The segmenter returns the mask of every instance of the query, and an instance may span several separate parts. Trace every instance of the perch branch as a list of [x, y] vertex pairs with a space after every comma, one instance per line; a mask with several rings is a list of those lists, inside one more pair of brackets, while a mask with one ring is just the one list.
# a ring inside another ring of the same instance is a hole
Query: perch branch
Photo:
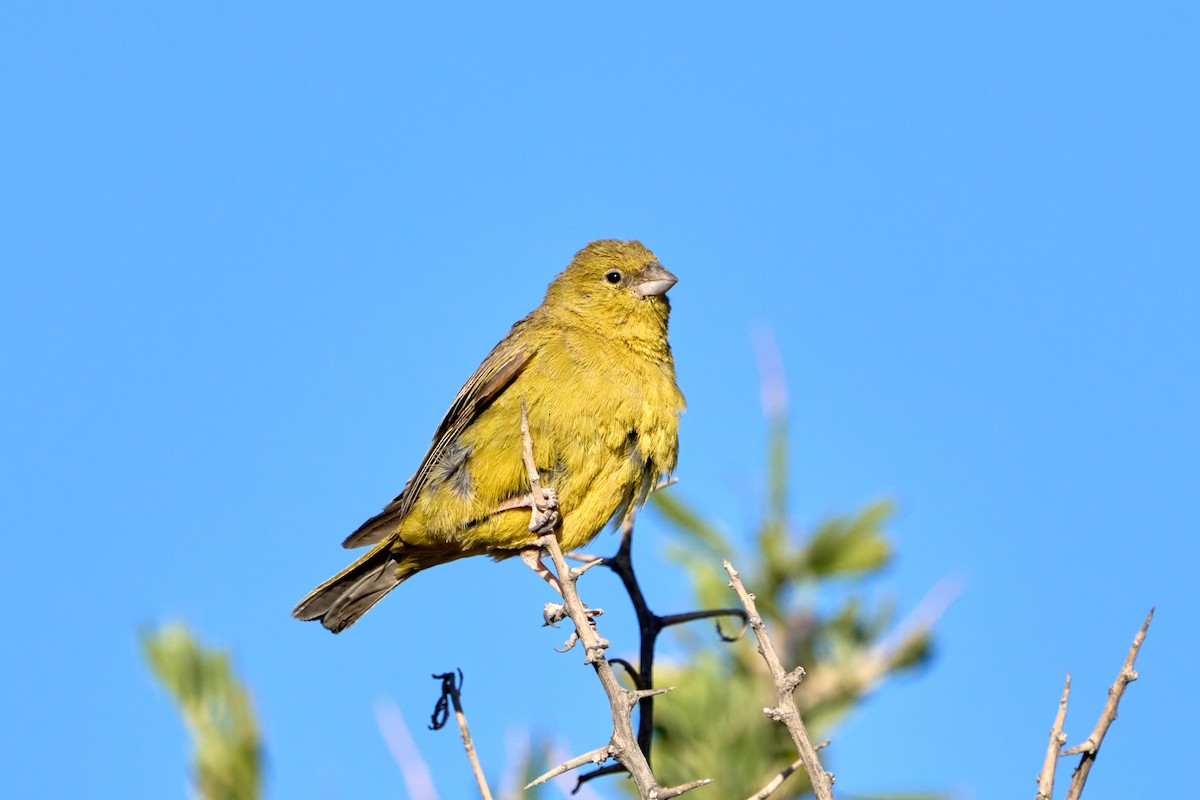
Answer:
[[1070, 690], [1071, 675], [1067, 673], [1058, 709], [1050, 734], [1049, 744], [1042, 769], [1037, 778], [1038, 788], [1035, 800], [1052, 800], [1056, 766], [1062, 748], [1066, 741], [1066, 737], [1063, 728]]
[[1063, 752], [1063, 756], [1083, 753], [1081, 759], [1073, 774], [1066, 796], [1066, 800], [1077, 800], [1081, 795], [1089, 773], [1108, 729], [1117, 717], [1118, 705], [1127, 685], [1138, 678], [1138, 673], [1133, 669], [1136, 659], [1153, 617], [1153, 607], [1133, 640], [1121, 670], [1108, 692], [1108, 700], [1094, 729], [1084, 742]]
[[805, 673], [800, 666], [789, 672], [785, 671], [766, 630], [765, 624], [758, 613], [754, 596], [747, 591], [731, 563], [727, 560], [722, 563], [730, 579], [730, 585], [738, 595], [748, 615], [749, 623], [757, 638], [760, 652], [767, 664], [776, 687], [777, 701], [775, 706], [763, 710], [769, 717], [784, 724], [790, 733], [804, 767], [808, 775], [817, 800], [833, 800], [834, 796], [832, 790], [833, 776], [822, 768], [816, 749], [812, 743], [795, 702], [794, 691]]
[[[699, 619], [718, 618], [718, 635], [725, 641], [734, 641], [741, 636], [728, 637], [719, 628], [719, 617], [734, 616], [740, 619], [744, 629], [747, 619], [744, 610], [734, 608], [661, 616], [650, 609], [638, 581], [632, 562], [632, 537], [636, 513], [632, 512], [622, 521], [621, 542], [616, 554], [605, 559], [583, 554], [573, 554], [570, 556], [588, 565], [601, 564], [609, 568], [617, 575], [630, 598], [638, 622], [640, 641], [638, 670], [630, 673], [638, 689], [647, 690], [653, 686], [654, 653], [658, 636], [667, 627]], [[639, 702], [638, 743], [649, 764], [651, 761], [654, 712], [652, 698], [647, 696]], [[577, 787], [600, 776], [620, 772], [620, 766], [608, 765], [579, 776]], [[676, 483], [675, 478], [657, 484], [655, 491]]]
[[[613, 733], [608, 744], [560, 764], [528, 785], [527, 789], [589, 762], [600, 763], [609, 758], [615, 759], [631, 774], [642, 800], [666, 800], [709, 782], [705, 780], [669, 788], [660, 787], [634, 733], [632, 722], [632, 711], [641, 700], [668, 690], [648, 690], [630, 691], [621, 687], [610, 663], [603, 654], [610, 644], [601, 637], [587, 608], [580, 599], [576, 585], [579, 575], [567, 565], [558, 540], [558, 524], [554, 529], [541, 535], [533, 544], [549, 554], [560, 583], [564, 608], [575, 627], [575, 634], [585, 649], [585, 662], [593, 667], [609, 701], [613, 727]], [[523, 400], [521, 424], [523, 444], [523, 459], [531, 486], [535, 509], [530, 528], [535, 530], [538, 509], [549, 506], [553, 497], [541, 484], [533, 454], [533, 447], [525, 406]]]

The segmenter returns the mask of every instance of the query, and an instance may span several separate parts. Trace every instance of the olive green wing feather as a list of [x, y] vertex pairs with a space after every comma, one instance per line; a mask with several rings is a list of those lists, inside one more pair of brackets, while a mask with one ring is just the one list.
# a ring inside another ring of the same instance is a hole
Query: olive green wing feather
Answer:
[[432, 465], [436, 463], [442, 454], [478, 416], [521, 372], [533, 357], [535, 349], [519, 340], [519, 323], [492, 351], [458, 393], [435, 433], [432, 444], [415, 474], [411, 477], [397, 497], [378, 514], [365, 522], [343, 542], [343, 547], [352, 548], [377, 543], [395, 531], [403, 519], [409, 512], [427, 481]]

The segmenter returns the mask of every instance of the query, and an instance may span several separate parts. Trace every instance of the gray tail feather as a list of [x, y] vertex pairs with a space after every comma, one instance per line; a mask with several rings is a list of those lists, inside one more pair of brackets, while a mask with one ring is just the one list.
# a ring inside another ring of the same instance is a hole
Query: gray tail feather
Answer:
[[310, 592], [292, 611], [292, 616], [302, 620], [319, 620], [326, 629], [337, 634], [352, 624], [392, 589], [416, 571], [390, 551], [388, 543], [381, 543], [347, 568]]

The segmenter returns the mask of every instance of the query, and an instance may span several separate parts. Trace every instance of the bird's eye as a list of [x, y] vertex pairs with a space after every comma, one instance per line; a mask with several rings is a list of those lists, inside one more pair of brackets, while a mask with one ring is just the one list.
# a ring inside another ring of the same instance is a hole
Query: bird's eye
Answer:
[[608, 272], [605, 276], [605, 280], [611, 284], [617, 284], [621, 281], [622, 277], [621, 273], [616, 270]]

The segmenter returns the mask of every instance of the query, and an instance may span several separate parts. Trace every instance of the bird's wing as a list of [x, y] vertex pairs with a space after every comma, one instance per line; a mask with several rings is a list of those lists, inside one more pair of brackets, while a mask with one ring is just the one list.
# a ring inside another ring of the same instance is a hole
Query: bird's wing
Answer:
[[461, 389], [439, 425], [430, 448], [413, 477], [406, 483], [400, 494], [377, 515], [365, 522], [343, 542], [343, 547], [352, 548], [377, 543], [395, 531], [401, 521], [411, 509], [427, 480], [431, 465], [436, 463], [443, 452], [520, 373], [529, 362], [536, 350], [518, 339], [518, 331], [515, 326], [513, 331], [498, 344]]

